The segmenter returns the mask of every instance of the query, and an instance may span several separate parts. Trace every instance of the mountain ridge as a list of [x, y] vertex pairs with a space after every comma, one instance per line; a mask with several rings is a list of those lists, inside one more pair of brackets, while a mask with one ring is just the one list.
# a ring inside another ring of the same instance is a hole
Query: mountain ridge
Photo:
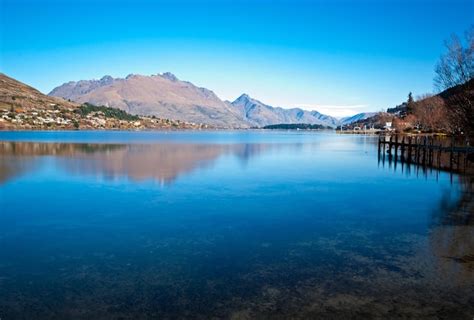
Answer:
[[363, 120], [365, 120], [374, 116], [378, 113], [376, 112], [361, 112], [363, 113], [359, 113], [352, 116], [344, 117], [339, 120], [339, 124], [342, 125], [350, 124], [356, 122]]
[[42, 93], [38, 90], [13, 78], [8, 76], [4, 73], [0, 73], [0, 107], [7, 109], [24, 108], [48, 108], [54, 105], [62, 106], [68, 108], [74, 108], [78, 107], [78, 104], [55, 97], [49, 96]]
[[293, 124], [300, 123], [316, 124], [333, 127], [340, 125], [341, 121], [335, 117], [297, 107], [285, 108], [271, 106], [244, 93], [231, 102], [221, 100], [213, 91], [206, 88], [197, 86], [190, 82], [181, 80], [169, 71], [164, 73], [147, 76], [136, 74], [130, 74], [123, 78], [116, 78], [106, 75], [99, 79], [72, 81], [63, 84], [53, 89], [49, 94], [50, 96], [59, 97], [79, 103], [89, 103], [121, 109], [133, 114], [146, 115], [198, 123], [205, 123], [219, 127], [234, 128], [265, 127], [263, 126], [285, 123]]
[[261, 127], [269, 125], [287, 123], [292, 124], [303, 123], [325, 125], [333, 127], [337, 124], [337, 119], [328, 115], [324, 115], [316, 111], [309, 111], [297, 107], [291, 108], [273, 107], [251, 97], [247, 94], [244, 93], [231, 103], [235, 107], [239, 108], [245, 119], [253, 124]]
[[144, 76], [136, 74], [130, 74], [124, 78], [114, 78], [106, 75], [99, 80], [84, 80], [68, 82], [53, 89], [48, 95], [62, 98], [80, 103], [89, 103], [122, 109], [130, 113], [191, 122], [212, 124], [218, 127], [248, 127], [230, 107], [222, 101], [210, 90], [196, 86], [189, 82], [180, 80], [174, 75], [170, 73], [164, 73], [148, 76]]

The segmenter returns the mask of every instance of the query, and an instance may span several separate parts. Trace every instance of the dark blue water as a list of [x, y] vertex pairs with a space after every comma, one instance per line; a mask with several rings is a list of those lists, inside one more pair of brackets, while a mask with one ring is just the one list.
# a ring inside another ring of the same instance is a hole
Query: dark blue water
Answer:
[[442, 318], [471, 319], [474, 314], [474, 234], [472, 220], [472, 179], [440, 172], [380, 162], [377, 156], [377, 137], [323, 133], [245, 131], [241, 132], [0, 132], [0, 319], [159, 319], [194, 318], [206, 319], [317, 318], [325, 319], [370, 318]]

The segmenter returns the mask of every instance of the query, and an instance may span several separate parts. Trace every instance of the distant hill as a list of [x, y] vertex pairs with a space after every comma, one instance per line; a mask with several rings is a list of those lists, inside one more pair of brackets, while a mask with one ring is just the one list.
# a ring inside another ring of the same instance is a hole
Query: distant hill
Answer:
[[58, 98], [48, 96], [29, 86], [5, 75], [6, 74], [0, 73], [0, 110], [21, 109], [29, 109], [33, 108], [42, 109], [48, 109], [55, 106], [67, 108], [78, 108], [78, 104], [69, 102]]
[[309, 111], [298, 108], [291, 108], [287, 109], [279, 107], [273, 107], [263, 103], [258, 100], [252, 98], [246, 94], [243, 94], [231, 103], [240, 113], [244, 120], [248, 121], [253, 127], [262, 127], [277, 124], [299, 124], [303, 123], [308, 124], [317, 124], [325, 126], [335, 127], [338, 123], [338, 119], [327, 115], [322, 114], [316, 111]]
[[339, 123], [344, 125], [353, 123], [361, 121], [372, 117], [376, 115], [378, 113], [374, 112], [370, 112], [366, 113], [360, 113], [350, 117], [345, 117], [341, 119], [340, 119]]

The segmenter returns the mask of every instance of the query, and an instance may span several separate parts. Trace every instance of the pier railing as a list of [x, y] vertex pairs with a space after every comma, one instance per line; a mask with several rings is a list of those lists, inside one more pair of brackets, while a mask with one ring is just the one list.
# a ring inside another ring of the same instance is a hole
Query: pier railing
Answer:
[[436, 168], [453, 172], [470, 172], [474, 171], [474, 148], [471, 144], [472, 142], [468, 139], [461, 139], [425, 136], [407, 136], [392, 135], [388, 136], [379, 136], [378, 147], [379, 157], [385, 158], [386, 155], [390, 160], [399, 161], [426, 167]]

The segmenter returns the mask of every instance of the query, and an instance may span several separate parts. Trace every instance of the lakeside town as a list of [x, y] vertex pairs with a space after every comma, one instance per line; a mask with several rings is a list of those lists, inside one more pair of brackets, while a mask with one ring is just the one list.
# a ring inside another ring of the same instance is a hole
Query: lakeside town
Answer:
[[211, 127], [207, 125], [191, 123], [178, 120], [163, 119], [152, 116], [152, 117], [131, 115], [121, 110], [105, 107], [98, 107], [87, 104], [77, 107], [67, 107], [52, 103], [49, 103], [46, 108], [38, 108], [34, 107], [26, 109], [12, 107], [5, 109], [0, 109], [0, 130], [110, 130], [152, 130], [156, 129], [165, 130], [190, 129], [207, 129]]

